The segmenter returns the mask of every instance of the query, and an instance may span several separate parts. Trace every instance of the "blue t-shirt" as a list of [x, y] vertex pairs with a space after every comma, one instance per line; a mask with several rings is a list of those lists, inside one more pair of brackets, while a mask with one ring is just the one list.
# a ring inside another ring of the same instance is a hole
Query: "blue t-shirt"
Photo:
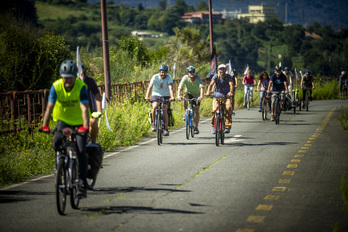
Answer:
[[273, 73], [270, 78], [273, 84], [272, 89], [272, 91], [280, 92], [286, 89], [285, 88], [284, 82], [286, 82], [287, 81], [286, 76], [282, 73], [281, 72], [279, 77], [277, 77], [276, 73]]
[[223, 97], [227, 95], [230, 90], [230, 87], [229, 82], [233, 80], [232, 79], [231, 75], [227, 74], [226, 75], [224, 78], [218, 77], [218, 74], [215, 74], [212, 79], [215, 83], [215, 87], [214, 96], [217, 97]]
[[345, 76], [340, 75], [339, 78], [339, 84], [343, 85], [341, 84], [347, 84], [347, 75], [343, 75]]
[[160, 74], [155, 74], [151, 79], [150, 84], [153, 84], [153, 87], [152, 96], [156, 96], [165, 97], [170, 96], [169, 85], [173, 83], [171, 76], [169, 74], [163, 79], [160, 78]]

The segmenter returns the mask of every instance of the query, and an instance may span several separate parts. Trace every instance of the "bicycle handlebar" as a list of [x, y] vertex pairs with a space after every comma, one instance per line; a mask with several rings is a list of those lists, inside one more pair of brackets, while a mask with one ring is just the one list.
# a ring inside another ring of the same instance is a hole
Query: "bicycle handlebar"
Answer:
[[188, 99], [184, 97], [181, 97], [181, 100], [188, 101], [196, 101], [197, 103], [198, 98], [194, 98]]

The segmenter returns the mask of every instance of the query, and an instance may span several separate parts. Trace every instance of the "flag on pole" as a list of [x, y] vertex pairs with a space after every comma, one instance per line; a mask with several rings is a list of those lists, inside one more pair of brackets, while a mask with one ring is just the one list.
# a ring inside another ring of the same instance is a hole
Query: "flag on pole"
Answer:
[[281, 62], [279, 62], [279, 68], [281, 68]]
[[212, 79], [212, 78], [216, 73], [217, 75], [217, 58], [215, 46], [213, 48], [213, 52], [211, 56], [211, 63], [210, 70], [206, 78], [208, 79]]
[[249, 67], [248, 64], [244, 73], [244, 75], [247, 75], [248, 69], [249, 71]]
[[232, 67], [230, 59], [229, 62], [229, 66], [228, 64], [229, 68], [228, 72], [231, 76], [232, 74]]
[[105, 111], [105, 119], [107, 128], [112, 132], [112, 130], [109, 123], [107, 115], [106, 102], [106, 96], [104, 91], [103, 96], [102, 105], [102, 109], [106, 110]]
[[176, 67], [176, 63], [175, 61], [173, 68], [174, 72], [173, 70], [173, 78], [172, 78], [174, 81], [175, 77], [175, 73]]
[[76, 58], [76, 62], [78, 70], [77, 76], [83, 81], [84, 81], [84, 76], [82, 68], [82, 64], [81, 62], [79, 50], [79, 46], [77, 46]]

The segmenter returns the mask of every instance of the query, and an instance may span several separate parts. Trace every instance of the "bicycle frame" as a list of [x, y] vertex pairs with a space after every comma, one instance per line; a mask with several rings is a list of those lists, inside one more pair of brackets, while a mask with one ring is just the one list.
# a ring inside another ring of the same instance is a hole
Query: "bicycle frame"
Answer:
[[187, 110], [186, 108], [185, 118], [186, 136], [187, 139], [189, 139], [190, 133], [192, 138], [194, 137], [194, 124], [195, 110], [193, 106], [197, 101], [198, 98], [187, 99], [183, 97], [182, 100], [187, 101], [189, 102]]
[[157, 142], [159, 146], [162, 142], [163, 144], [163, 132], [164, 128], [163, 111], [163, 103], [169, 102], [169, 100], [159, 99], [160, 100], [150, 101], [151, 103], [156, 102], [158, 102], [158, 106], [155, 112], [155, 122], [154, 122], [157, 129]]
[[221, 101], [225, 99], [228, 97], [217, 97], [216, 100], [218, 105], [214, 115], [214, 120], [215, 138], [216, 146], [219, 146], [219, 143], [221, 139], [221, 144], [224, 144], [224, 136], [225, 136], [224, 132], [225, 128], [225, 124], [224, 111], [226, 110], [225, 105], [226, 104]]

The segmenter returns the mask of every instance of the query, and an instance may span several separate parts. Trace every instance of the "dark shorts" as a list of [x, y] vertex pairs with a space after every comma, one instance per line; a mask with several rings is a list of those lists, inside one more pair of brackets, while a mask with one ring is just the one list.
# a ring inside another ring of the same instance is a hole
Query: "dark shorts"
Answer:
[[[190, 94], [186, 92], [184, 95], [184, 97], [187, 99], [189, 99], [196, 98]], [[200, 102], [195, 102], [194, 104], [198, 106], [200, 106]]]
[[[160, 97], [162, 96], [152, 96], [150, 100], [152, 101], [156, 101], [162, 99], [169, 100], [170, 98], [170, 96]], [[168, 106], [169, 109], [170, 107], [170, 102], [165, 102], [167, 103], [163, 103]]]

